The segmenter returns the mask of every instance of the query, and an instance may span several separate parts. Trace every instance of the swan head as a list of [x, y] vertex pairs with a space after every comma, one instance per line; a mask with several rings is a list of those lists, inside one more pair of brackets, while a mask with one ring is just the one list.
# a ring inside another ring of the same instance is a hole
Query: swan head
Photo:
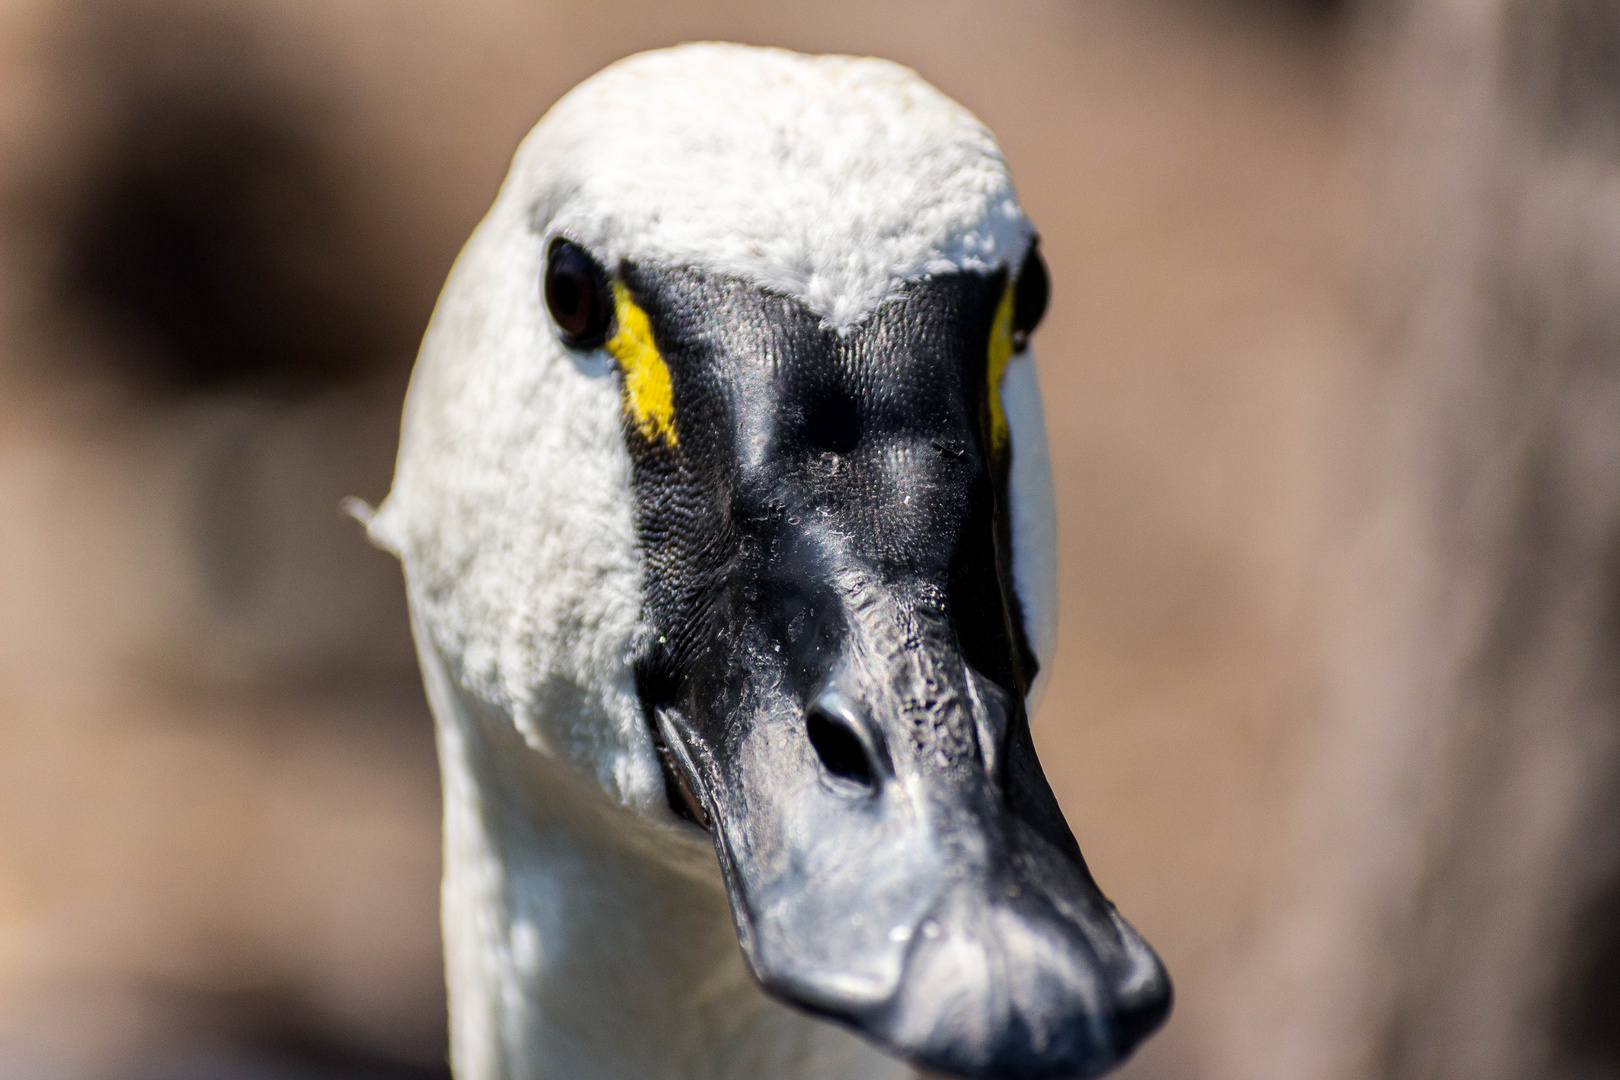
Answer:
[[588, 80], [555, 106], [522, 144], [496, 203], [458, 260], [428, 331], [409, 395], [396, 483], [371, 532], [404, 560], [420, 645], [441, 660], [457, 691], [521, 732], [528, 751], [556, 759], [677, 845], [708, 831], [749, 968], [771, 995], [852, 1028], [905, 1061], [955, 1076], [1004, 1079], [1093, 1076], [1118, 1062], [1167, 1015], [1171, 989], [1161, 962], [1096, 887], [1037, 761], [1027, 715], [1050, 655], [1055, 571], [1045, 436], [1026, 338], [1045, 305], [1045, 273], [998, 147], [981, 123], [908, 70], [883, 61], [695, 44], [632, 57]]

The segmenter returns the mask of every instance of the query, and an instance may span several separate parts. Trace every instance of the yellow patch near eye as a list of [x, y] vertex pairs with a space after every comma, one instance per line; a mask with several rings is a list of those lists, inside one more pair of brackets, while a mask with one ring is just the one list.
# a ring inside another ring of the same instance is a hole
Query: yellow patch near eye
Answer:
[[617, 329], [604, 346], [618, 362], [623, 373], [623, 405], [627, 418], [632, 420], [643, 437], [650, 441], [661, 439], [672, 447], [678, 443], [675, 425], [672, 384], [669, 369], [657, 348], [646, 313], [635, 303], [624, 284], [616, 280], [612, 283]]
[[998, 306], [991, 329], [987, 370], [992, 452], [999, 457], [1005, 454], [1009, 445], [1010, 431], [1000, 392], [1000, 385], [1013, 352], [1013, 324], [1016, 277], [1009, 277], [1003, 296]]

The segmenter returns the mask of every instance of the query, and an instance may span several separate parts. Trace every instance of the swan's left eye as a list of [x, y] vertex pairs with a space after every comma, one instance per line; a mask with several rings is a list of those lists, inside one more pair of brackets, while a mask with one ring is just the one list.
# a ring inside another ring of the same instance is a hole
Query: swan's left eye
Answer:
[[1020, 352], [1027, 346], [1029, 336], [1040, 322], [1046, 310], [1049, 294], [1049, 280], [1045, 263], [1036, 245], [1032, 244], [1018, 273], [1013, 304], [1012, 332], [1014, 349]]
[[605, 272], [581, 246], [559, 237], [552, 242], [548, 254], [543, 290], [546, 305], [565, 345], [578, 349], [594, 349], [603, 343], [612, 320], [612, 299]]

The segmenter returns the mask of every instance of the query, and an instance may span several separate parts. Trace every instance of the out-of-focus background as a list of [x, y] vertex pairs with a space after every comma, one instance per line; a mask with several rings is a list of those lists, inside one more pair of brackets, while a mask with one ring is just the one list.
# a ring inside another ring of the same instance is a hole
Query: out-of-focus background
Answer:
[[1226, 1080], [1613, 1077], [1620, 1067], [1620, 0], [1020, 0], [1012, 2], [566, 4], [543, 0], [10, 0], [0, 7], [0, 1076], [10, 1080], [397, 1080], [447, 1077], [437, 909], [438, 795], [430, 727], [410, 651], [397, 568], [337, 511], [341, 497], [385, 494], [405, 379], [440, 283], [524, 133], [559, 94], [615, 57], [704, 37], [888, 56], [915, 67], [998, 132], [1052, 265], [1055, 303], [1036, 341], [1052, 431], [1062, 530], [1061, 652], [1035, 736], [1099, 882], [1159, 949], [1178, 980], [1176, 1014], [1121, 1076]]

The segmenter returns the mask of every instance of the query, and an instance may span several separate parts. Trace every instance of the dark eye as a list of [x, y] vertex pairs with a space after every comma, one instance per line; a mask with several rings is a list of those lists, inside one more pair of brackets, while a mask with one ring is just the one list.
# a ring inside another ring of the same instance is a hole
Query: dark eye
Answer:
[[606, 274], [582, 247], [559, 237], [550, 246], [544, 275], [543, 292], [547, 308], [558, 329], [561, 340], [570, 348], [591, 349], [600, 346], [607, 336], [613, 309]]
[[1049, 292], [1049, 280], [1046, 266], [1034, 241], [1018, 273], [1013, 304], [1013, 344], [1016, 351], [1022, 351], [1027, 345], [1029, 336], [1040, 322], [1047, 307]]

